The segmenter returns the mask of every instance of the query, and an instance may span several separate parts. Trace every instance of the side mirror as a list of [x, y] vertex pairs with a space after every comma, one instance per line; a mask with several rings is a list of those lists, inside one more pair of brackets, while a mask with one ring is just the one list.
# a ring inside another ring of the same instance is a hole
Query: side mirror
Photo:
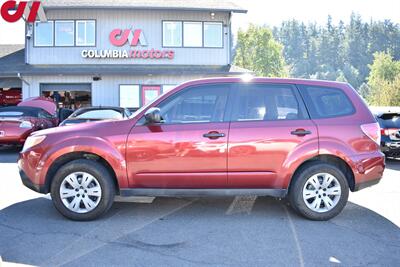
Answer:
[[144, 116], [145, 118], [146, 124], [150, 124], [161, 123], [162, 119], [161, 118], [161, 113], [160, 109], [156, 107], [153, 107], [146, 111], [146, 112]]

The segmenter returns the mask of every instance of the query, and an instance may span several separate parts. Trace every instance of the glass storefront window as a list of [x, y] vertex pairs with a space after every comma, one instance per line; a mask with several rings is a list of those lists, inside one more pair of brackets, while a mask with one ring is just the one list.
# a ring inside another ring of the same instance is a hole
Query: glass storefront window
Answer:
[[35, 22], [34, 27], [34, 45], [37, 46], [53, 46], [53, 33], [54, 33], [53, 29], [54, 25], [53, 21], [48, 21], [46, 22]]
[[163, 46], [168, 47], [178, 47], [182, 46], [182, 22], [168, 21], [164, 21], [163, 24]]
[[94, 46], [95, 44], [95, 35], [96, 37], [95, 30], [95, 21], [91, 20], [85, 21], [81, 20], [76, 22], [76, 45], [79, 46]]
[[139, 108], [140, 106], [140, 89], [139, 85], [120, 85], [119, 91], [120, 107], [131, 108]]
[[202, 22], [184, 22], [184, 46], [187, 47], [202, 47], [203, 45], [202, 26]]
[[74, 21], [56, 21], [55, 24], [55, 45], [58, 46], [74, 46]]
[[222, 23], [214, 22], [204, 22], [204, 46], [207, 47], [215, 48], [219, 48], [223, 46], [223, 27]]

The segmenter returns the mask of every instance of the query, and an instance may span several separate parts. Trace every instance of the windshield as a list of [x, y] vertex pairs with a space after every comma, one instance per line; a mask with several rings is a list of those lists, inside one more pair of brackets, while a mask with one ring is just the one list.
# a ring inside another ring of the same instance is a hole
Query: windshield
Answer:
[[75, 116], [71, 116], [74, 118], [87, 119], [121, 119], [124, 117], [123, 116], [119, 111], [113, 110], [91, 110]]
[[400, 114], [396, 113], [385, 113], [387, 114], [383, 114], [377, 118], [380, 121], [382, 128], [400, 128]]

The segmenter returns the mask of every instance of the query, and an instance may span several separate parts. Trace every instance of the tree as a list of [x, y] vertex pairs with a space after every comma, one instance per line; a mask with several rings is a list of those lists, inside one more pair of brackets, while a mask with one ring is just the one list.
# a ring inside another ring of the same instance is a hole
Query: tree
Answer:
[[286, 72], [285, 62], [282, 51], [283, 51], [283, 46], [274, 39], [271, 30], [264, 26], [258, 26], [251, 24], [246, 31], [240, 29], [238, 33], [238, 37], [236, 49], [236, 55], [234, 60], [234, 64], [240, 67], [246, 68], [254, 71], [257, 75], [269, 77], [278, 77], [287, 76], [287, 70]]
[[373, 64], [369, 66], [371, 71], [368, 80], [368, 84], [370, 87], [370, 94], [368, 98], [368, 102], [372, 105], [379, 106], [396, 106], [400, 105], [400, 61], [395, 61], [391, 55], [383, 52], [379, 52], [374, 54], [374, 59]]

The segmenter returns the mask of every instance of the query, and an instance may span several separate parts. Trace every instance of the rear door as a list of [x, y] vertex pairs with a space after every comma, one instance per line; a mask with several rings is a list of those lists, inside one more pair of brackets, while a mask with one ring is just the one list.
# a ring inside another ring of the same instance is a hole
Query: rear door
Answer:
[[228, 183], [231, 188], [271, 188], [276, 189], [285, 188], [287, 180], [283, 175], [290, 164], [304, 157], [311, 157], [318, 154], [318, 136], [316, 127], [309, 117], [295, 85], [277, 84], [250, 84], [238, 84], [233, 98], [231, 123], [230, 127], [228, 147]]

